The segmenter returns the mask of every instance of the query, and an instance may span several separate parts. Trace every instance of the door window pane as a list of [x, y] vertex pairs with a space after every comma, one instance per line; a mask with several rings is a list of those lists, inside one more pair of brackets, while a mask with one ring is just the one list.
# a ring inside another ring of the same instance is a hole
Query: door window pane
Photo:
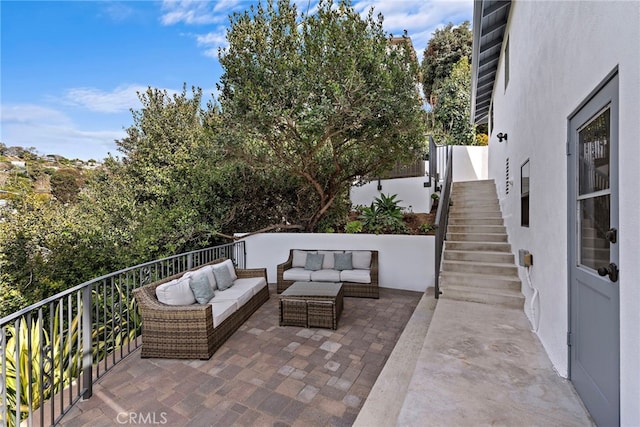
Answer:
[[609, 151], [610, 129], [610, 108], [603, 111], [593, 120], [579, 131], [579, 194], [582, 195], [604, 190], [609, 189]]
[[610, 229], [610, 195], [597, 196], [599, 197], [588, 198], [581, 201], [580, 217], [581, 239], [580, 264], [595, 270], [600, 267], [609, 265], [610, 255], [610, 242], [605, 237], [605, 233]]

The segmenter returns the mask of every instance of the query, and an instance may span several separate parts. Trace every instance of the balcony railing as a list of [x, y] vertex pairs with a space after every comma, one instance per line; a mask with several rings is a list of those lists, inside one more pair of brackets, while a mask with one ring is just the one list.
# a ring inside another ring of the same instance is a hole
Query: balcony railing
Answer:
[[246, 253], [243, 241], [177, 255], [142, 264], [100, 277], [76, 286], [4, 318], [0, 319], [0, 426], [17, 426], [26, 421], [28, 425], [56, 425], [78, 400], [91, 398], [93, 384], [120, 361], [140, 346], [141, 324], [132, 290], [136, 288], [224, 257], [231, 259], [238, 268], [246, 268]]

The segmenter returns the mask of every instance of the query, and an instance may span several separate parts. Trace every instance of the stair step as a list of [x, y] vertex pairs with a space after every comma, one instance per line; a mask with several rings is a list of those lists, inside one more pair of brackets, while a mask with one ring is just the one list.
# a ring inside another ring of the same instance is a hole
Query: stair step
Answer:
[[486, 180], [464, 181], [457, 181], [453, 183], [453, 188], [470, 188], [487, 187], [489, 186], [495, 188], [495, 183], [492, 179], [490, 180]]
[[450, 216], [449, 221], [449, 225], [463, 225], [467, 224], [472, 225], [503, 225], [504, 223], [502, 218], [476, 218], [454, 217]]
[[467, 287], [474, 288], [487, 288], [520, 291], [522, 284], [519, 278], [510, 276], [467, 273], [463, 272], [443, 271], [440, 274], [440, 287], [445, 288], [449, 286]]
[[460, 200], [453, 197], [452, 202], [451, 210], [466, 209], [480, 209], [489, 210], [491, 209], [496, 210], [500, 210], [500, 206], [498, 202], [494, 200], [495, 201], [485, 200], [487, 201], [464, 200]]
[[462, 218], [471, 220], [475, 218], [498, 218], [502, 219], [502, 213], [498, 210], [499, 211], [485, 212], [478, 212], [474, 211], [464, 212], [456, 212], [454, 211], [450, 212], [450, 218]]
[[514, 254], [507, 252], [501, 252], [465, 250], [453, 250], [447, 249], [444, 253], [444, 259], [458, 261], [470, 261], [494, 263], [514, 263]]
[[448, 232], [453, 233], [490, 233], [494, 234], [499, 233], [506, 234], [506, 228], [502, 225], [494, 225], [472, 224], [463, 225], [455, 224], [449, 224], [448, 228]]
[[503, 233], [446, 233], [446, 240], [461, 241], [491, 242], [508, 242], [508, 238], [507, 234]]
[[490, 289], [484, 289], [478, 290], [466, 287], [451, 286], [442, 290], [440, 298], [475, 302], [502, 306], [515, 309], [523, 309], [525, 299], [521, 292]]
[[443, 259], [441, 266], [441, 270], [444, 271], [463, 272], [479, 274], [502, 275], [514, 277], [518, 277], [517, 267], [512, 263], [501, 263], [453, 260]]
[[462, 241], [447, 240], [445, 243], [445, 250], [478, 251], [501, 252], [506, 252], [511, 253], [511, 247], [509, 243], [501, 242], [484, 242], [466, 241]]

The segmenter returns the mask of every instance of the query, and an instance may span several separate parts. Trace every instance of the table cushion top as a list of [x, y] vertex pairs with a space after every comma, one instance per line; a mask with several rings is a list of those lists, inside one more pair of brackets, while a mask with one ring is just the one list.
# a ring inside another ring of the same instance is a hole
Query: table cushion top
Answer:
[[298, 296], [311, 297], [315, 296], [322, 297], [336, 297], [342, 287], [342, 283], [338, 282], [295, 282], [279, 295], [281, 296]]

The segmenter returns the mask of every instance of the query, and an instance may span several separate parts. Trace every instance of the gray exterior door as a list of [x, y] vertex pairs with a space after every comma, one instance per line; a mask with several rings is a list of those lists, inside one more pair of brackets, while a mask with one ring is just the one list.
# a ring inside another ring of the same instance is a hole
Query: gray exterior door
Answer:
[[570, 330], [568, 342], [570, 353], [570, 378], [588, 410], [599, 426], [618, 426], [620, 421], [619, 404], [620, 362], [619, 313], [619, 285], [618, 269], [619, 265], [618, 200], [618, 76], [614, 73], [569, 119], [568, 134], [568, 217]]

